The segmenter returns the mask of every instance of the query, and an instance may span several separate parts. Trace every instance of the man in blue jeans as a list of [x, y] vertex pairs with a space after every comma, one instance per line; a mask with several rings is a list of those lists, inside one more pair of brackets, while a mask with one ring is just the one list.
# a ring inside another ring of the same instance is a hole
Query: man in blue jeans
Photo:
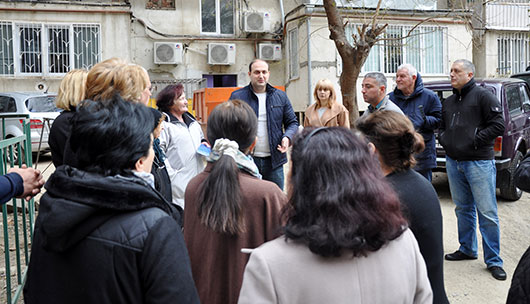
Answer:
[[290, 102], [285, 92], [279, 90], [268, 84], [269, 76], [269, 69], [268, 65], [265, 61], [258, 59], [254, 59], [249, 65], [249, 70], [250, 84], [245, 87], [235, 91], [231, 94], [230, 99], [239, 99], [245, 101], [252, 107], [258, 118], [258, 137], [253, 156], [255, 162], [264, 179], [274, 182], [283, 190], [284, 182], [283, 164], [287, 162], [286, 152], [290, 144], [292, 138], [298, 130], [298, 122]]
[[452, 66], [450, 76], [454, 94], [445, 100], [442, 107], [442, 121], [440, 129], [440, 141], [446, 152], [446, 168], [452, 198], [456, 206], [455, 211], [457, 218], [460, 248], [453, 253], [444, 255], [446, 260], [453, 261], [477, 259], [478, 252], [476, 230], [476, 219], [478, 214], [479, 229], [481, 233], [483, 242], [484, 259], [488, 269], [496, 280], [505, 280], [507, 276], [502, 267], [503, 262], [500, 256], [500, 227], [497, 213], [496, 188], [496, 171], [493, 147], [495, 138], [502, 135], [505, 128], [500, 103], [494, 95], [485, 89], [476, 85], [474, 78], [475, 67], [470, 61], [463, 59], [455, 61]]

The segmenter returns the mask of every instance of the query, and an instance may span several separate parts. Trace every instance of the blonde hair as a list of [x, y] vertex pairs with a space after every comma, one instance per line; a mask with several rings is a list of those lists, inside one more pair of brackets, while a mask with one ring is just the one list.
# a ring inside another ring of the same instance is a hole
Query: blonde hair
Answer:
[[88, 73], [87, 80], [86, 98], [97, 101], [110, 100], [117, 93], [125, 100], [136, 103], [140, 101], [142, 92], [149, 86], [148, 74], [144, 68], [136, 64], [128, 64], [125, 60], [118, 58], [112, 58], [96, 64]]
[[333, 83], [328, 79], [320, 79], [315, 86], [313, 95], [314, 95], [315, 100], [318, 107], [322, 107], [321, 102], [319, 98], [318, 97], [317, 91], [320, 89], [327, 89], [330, 91], [330, 95], [328, 101], [327, 107], [330, 108], [335, 104], [336, 100], [336, 94]]
[[74, 69], [67, 73], [60, 83], [58, 94], [56, 100], [56, 106], [67, 111], [74, 110], [81, 101], [85, 99], [86, 84], [88, 71], [81, 69]]

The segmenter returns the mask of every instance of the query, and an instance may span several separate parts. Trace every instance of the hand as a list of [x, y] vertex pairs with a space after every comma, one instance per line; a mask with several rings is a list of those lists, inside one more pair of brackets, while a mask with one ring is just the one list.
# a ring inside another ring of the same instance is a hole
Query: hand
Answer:
[[40, 171], [32, 168], [28, 168], [23, 164], [21, 168], [17, 167], [12, 167], [14, 168], [9, 169], [8, 174], [13, 172], [18, 174], [22, 177], [23, 181], [23, 185], [24, 189], [22, 195], [18, 196], [20, 198], [24, 198], [29, 201], [32, 197], [39, 193], [41, 189], [45, 182], [42, 176]]
[[280, 145], [277, 146], [277, 148], [280, 152], [284, 153], [287, 152], [288, 149], [290, 145], [290, 139], [287, 137], [283, 137]]

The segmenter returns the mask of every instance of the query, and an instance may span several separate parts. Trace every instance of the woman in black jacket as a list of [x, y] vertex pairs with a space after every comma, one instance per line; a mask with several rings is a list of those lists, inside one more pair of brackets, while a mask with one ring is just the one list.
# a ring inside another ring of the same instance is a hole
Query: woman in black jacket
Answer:
[[448, 303], [444, 285], [443, 270], [443, 219], [437, 194], [429, 181], [412, 169], [416, 162], [412, 154], [422, 152], [424, 146], [423, 137], [416, 132], [410, 120], [405, 116], [399, 113], [387, 111], [372, 113], [368, 118], [358, 120], [356, 124], [358, 130], [362, 132], [373, 146], [379, 158], [382, 171], [398, 195], [402, 206], [403, 212], [408, 220], [409, 226], [418, 242], [420, 250], [426, 263], [428, 276], [433, 291], [434, 303]]
[[154, 156], [152, 145], [153, 117], [146, 106], [124, 101], [116, 95], [114, 99], [106, 102], [85, 101], [78, 109], [73, 121], [70, 145], [78, 163], [76, 168], [65, 165], [59, 167], [46, 183], [47, 192], [43, 195], [35, 228], [32, 251], [24, 293], [25, 303], [199, 303], [192, 276], [189, 259], [179, 225], [179, 213], [154, 190], [154, 178], [150, 172]]

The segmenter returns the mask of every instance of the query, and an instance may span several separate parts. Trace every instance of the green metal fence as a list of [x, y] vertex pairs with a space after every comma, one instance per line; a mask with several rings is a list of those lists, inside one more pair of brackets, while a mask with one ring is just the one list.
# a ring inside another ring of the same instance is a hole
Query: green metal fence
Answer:
[[[0, 259], [0, 303], [16, 303], [20, 300], [29, 262], [30, 248], [33, 235], [33, 231], [35, 216], [35, 204], [32, 198], [28, 203], [23, 199], [19, 199], [13, 198], [10, 202], [2, 205], [2, 212], [1, 235], [3, 238], [3, 246], [4, 260]], [[4, 114], [0, 116], [1, 123], [2, 139], [6, 133], [6, 119], [11, 123], [14, 121], [22, 124], [22, 135], [21, 135], [0, 140], [0, 174], [5, 174], [12, 166], [22, 166], [23, 163], [30, 167], [32, 166], [31, 147], [31, 132], [29, 115], [25, 114]]]

